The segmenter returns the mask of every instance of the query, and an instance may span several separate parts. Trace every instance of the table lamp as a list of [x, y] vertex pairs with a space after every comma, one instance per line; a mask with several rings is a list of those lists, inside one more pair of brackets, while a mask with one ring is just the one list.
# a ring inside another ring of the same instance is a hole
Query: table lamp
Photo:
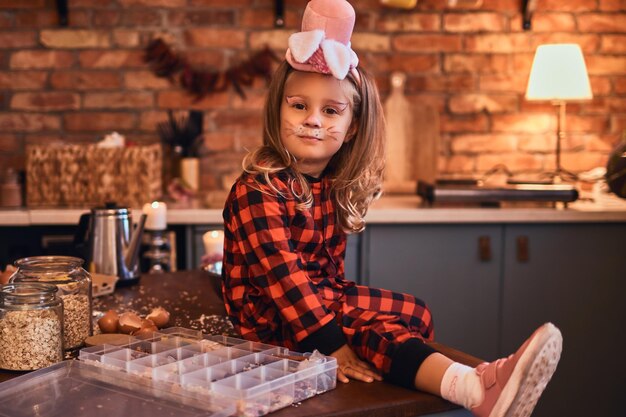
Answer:
[[566, 102], [589, 100], [593, 97], [583, 55], [580, 46], [576, 44], [545, 44], [538, 47], [535, 54], [529, 78], [525, 98], [530, 101], [549, 101], [558, 106], [558, 119], [556, 143], [556, 169], [551, 175], [553, 183], [563, 180], [568, 180], [572, 181], [576, 179], [576, 175], [562, 168], [560, 160], [561, 146], [561, 141], [565, 135]]

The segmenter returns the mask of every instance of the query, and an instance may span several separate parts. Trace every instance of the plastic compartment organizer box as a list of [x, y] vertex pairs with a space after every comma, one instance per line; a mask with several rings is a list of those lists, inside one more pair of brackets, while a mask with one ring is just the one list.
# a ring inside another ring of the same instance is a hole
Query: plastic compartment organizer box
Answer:
[[[102, 345], [81, 349], [78, 361], [63, 362], [4, 383], [0, 395], [0, 416], [21, 416], [32, 415], [33, 407], [39, 408], [41, 416], [74, 415], [87, 415], [91, 417], [120, 415], [116, 410], [123, 405], [127, 406], [125, 414], [135, 417], [162, 415], [183, 416], [213, 417], [232, 416], [261, 416], [335, 388], [337, 367], [336, 359], [315, 352], [303, 354], [292, 352], [285, 348], [219, 335], [205, 335], [199, 331], [174, 327], [142, 337], [133, 337], [124, 345]], [[35, 398], [49, 398], [43, 402]]]

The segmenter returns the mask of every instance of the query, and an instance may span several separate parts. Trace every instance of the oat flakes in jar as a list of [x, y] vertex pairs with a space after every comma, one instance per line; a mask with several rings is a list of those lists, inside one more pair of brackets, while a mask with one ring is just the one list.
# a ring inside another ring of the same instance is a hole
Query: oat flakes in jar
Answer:
[[57, 295], [58, 290], [55, 285], [44, 283], [23, 282], [8, 284], [0, 287], [0, 369], [19, 371], [28, 371], [46, 367], [63, 360], [63, 305], [61, 299]]
[[91, 278], [88, 272], [82, 268], [83, 260], [79, 258], [62, 256], [38, 256], [19, 259], [15, 263], [17, 269], [11, 277], [9, 282], [30, 282], [34, 281], [55, 284], [58, 289], [58, 295], [63, 302], [64, 316], [64, 347], [66, 351], [81, 347], [87, 337], [92, 336], [92, 293]]

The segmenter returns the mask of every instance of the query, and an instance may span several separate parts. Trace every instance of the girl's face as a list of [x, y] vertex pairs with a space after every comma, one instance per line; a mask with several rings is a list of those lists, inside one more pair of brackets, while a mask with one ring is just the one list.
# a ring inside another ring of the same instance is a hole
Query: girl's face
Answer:
[[349, 81], [340, 81], [331, 76], [309, 72], [294, 71], [289, 76], [285, 84], [284, 93], [280, 111], [280, 128], [281, 142], [288, 152], [296, 158], [298, 168], [301, 172], [318, 178], [334, 154], [340, 149], [343, 144], [351, 139], [354, 133], [350, 129], [353, 116], [352, 101], [348, 94], [351, 90]]

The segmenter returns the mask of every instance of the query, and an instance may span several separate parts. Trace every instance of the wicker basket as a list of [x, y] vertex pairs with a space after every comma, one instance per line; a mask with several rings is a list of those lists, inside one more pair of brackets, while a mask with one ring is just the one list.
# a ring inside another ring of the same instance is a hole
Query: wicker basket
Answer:
[[28, 145], [26, 149], [26, 198], [28, 207], [89, 206], [100, 205], [110, 201], [129, 207], [141, 207], [144, 203], [152, 201], [160, 197], [162, 193], [162, 151], [160, 143], [151, 145], [122, 148], [99, 148], [94, 145], [68, 145], [54, 146]]

